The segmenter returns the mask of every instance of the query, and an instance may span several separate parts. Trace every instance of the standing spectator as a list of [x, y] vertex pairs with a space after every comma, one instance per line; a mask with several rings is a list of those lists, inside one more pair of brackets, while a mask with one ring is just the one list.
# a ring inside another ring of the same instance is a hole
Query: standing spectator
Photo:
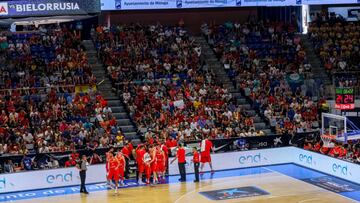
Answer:
[[15, 172], [15, 167], [11, 159], [9, 159], [4, 165], [4, 172], [7, 173], [11, 173]]

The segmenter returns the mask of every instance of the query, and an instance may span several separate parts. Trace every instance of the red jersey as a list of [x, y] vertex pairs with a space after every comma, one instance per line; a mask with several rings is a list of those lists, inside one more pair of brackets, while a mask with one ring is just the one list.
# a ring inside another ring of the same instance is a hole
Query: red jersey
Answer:
[[157, 150], [156, 155], [157, 164], [164, 164], [165, 156], [163, 152], [159, 151], [158, 152]]
[[186, 162], [185, 155], [185, 149], [183, 148], [179, 148], [177, 151], [178, 164], [179, 163], [185, 163]]
[[122, 169], [124, 168], [125, 164], [125, 157], [123, 155], [119, 154], [116, 156], [116, 157], [119, 163], [119, 168]]
[[110, 170], [114, 170], [118, 169], [119, 165], [119, 163], [118, 159], [114, 158], [113, 157], [110, 161], [109, 159], [109, 168]]
[[143, 158], [146, 152], [144, 149], [138, 149], [136, 152], [137, 158], [136, 156], [136, 160], [138, 164], [143, 163]]
[[[205, 147], [204, 151], [201, 151], [202, 157], [203, 155], [207, 156], [210, 156], [211, 150], [213, 146], [212, 142], [211, 141], [206, 139], [205, 142]], [[201, 145], [203, 143], [202, 141]], [[202, 146], [201, 147], [202, 149]]]
[[193, 162], [195, 163], [199, 163], [200, 159], [199, 154], [196, 150], [193, 154]]
[[122, 153], [123, 154], [128, 157], [130, 157], [131, 152], [128, 148], [127, 146], [124, 146], [121, 151]]

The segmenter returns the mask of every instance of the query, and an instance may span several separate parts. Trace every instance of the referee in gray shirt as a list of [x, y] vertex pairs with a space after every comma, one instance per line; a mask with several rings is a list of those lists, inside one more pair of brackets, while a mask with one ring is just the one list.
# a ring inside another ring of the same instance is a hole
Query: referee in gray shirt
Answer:
[[81, 180], [80, 193], [89, 194], [86, 189], [85, 184], [86, 174], [88, 162], [87, 161], [87, 157], [84, 155], [82, 155], [82, 158], [77, 165], [78, 170], [79, 168], [80, 180]]

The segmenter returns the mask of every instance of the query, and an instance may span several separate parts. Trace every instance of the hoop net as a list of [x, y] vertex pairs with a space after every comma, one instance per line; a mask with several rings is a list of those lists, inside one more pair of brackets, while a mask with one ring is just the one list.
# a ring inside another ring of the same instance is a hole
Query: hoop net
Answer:
[[324, 147], [331, 148], [335, 147], [334, 146], [334, 143], [331, 141], [336, 139], [336, 136], [334, 135], [321, 135], [321, 140], [323, 141], [324, 145]]

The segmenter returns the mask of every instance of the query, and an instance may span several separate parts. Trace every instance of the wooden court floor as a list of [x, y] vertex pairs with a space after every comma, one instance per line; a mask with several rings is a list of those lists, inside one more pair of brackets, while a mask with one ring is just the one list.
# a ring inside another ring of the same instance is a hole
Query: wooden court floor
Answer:
[[[235, 203], [233, 202], [268, 203], [337, 203], [355, 202], [355, 201], [326, 190], [276, 172], [260, 174], [225, 178], [213, 179], [208, 179], [196, 184], [191, 182], [183, 183], [164, 184], [152, 187], [146, 186], [121, 189], [117, 195], [112, 191], [102, 191], [94, 192], [88, 195], [75, 194], [45, 198], [34, 199], [23, 201], [15, 201], [21, 203], [90, 203], [171, 203], [195, 203], [218, 202]], [[266, 191], [271, 194], [261, 196], [218, 201], [210, 200], [198, 192], [238, 187], [244, 187], [247, 186], [254, 186]]]

